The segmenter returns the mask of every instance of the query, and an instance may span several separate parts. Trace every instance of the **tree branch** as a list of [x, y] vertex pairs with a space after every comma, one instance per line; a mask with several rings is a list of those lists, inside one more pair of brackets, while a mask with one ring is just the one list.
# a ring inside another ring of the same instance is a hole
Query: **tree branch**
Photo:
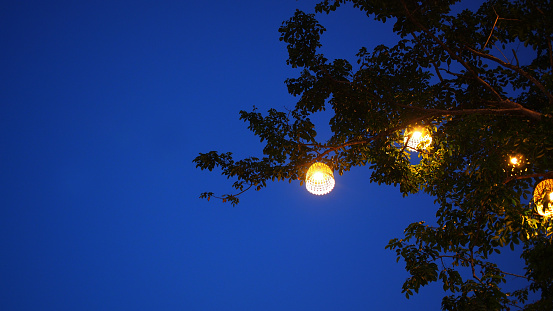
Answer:
[[507, 184], [509, 182], [513, 180], [527, 179], [532, 178], [537, 178], [544, 177], [546, 178], [553, 177], [553, 171], [549, 171], [551, 172], [541, 173], [539, 173], [526, 175], [512, 176], [506, 179], [503, 183], [503, 184]]
[[[415, 33], [412, 33], [413, 36], [417, 42], [423, 49], [427, 57], [430, 59], [430, 54], [424, 45], [422, 45], [422, 44], [418, 37]], [[431, 62], [433, 66], [434, 67], [438, 77], [441, 82], [445, 82], [444, 81], [439, 71], [439, 68], [435, 62], [431, 60]]]
[[352, 85], [353, 83], [349, 81], [344, 81], [336, 80], [325, 68], [320, 65], [318, 65], [318, 67], [325, 76], [330, 79], [334, 82], [341, 84], [345, 84]]
[[218, 199], [222, 200], [223, 203], [227, 203], [225, 202], [230, 201], [234, 207], [238, 202], [238, 198], [237, 197], [250, 189], [255, 185], [251, 183], [250, 184], [247, 188], [236, 194], [232, 194], [220, 196], [216, 196], [211, 192], [202, 193], [199, 198], [205, 198], [209, 201], [212, 198]]
[[492, 7], [492, 10], [493, 8], [495, 15], [496, 13], [496, 18], [494, 24], [490, 33], [485, 44], [482, 49], [486, 49], [485, 48], [491, 37], [493, 33], [495, 28], [498, 21], [499, 20], [514, 20], [518, 21], [518, 19], [512, 19], [500, 18], [496, 11], [495, 12], [495, 8]]
[[476, 277], [475, 268], [473, 249], [473, 246], [471, 246], [470, 249], [470, 257], [469, 264], [470, 262], [473, 277], [477, 280], [482, 284], [483, 284], [482, 280], [477, 276]]
[[449, 55], [457, 61], [468, 71], [473, 75], [476, 80], [490, 91], [499, 101], [503, 101], [501, 95], [488, 83], [481, 78], [466, 62], [447, 45], [438, 38], [418, 21], [413, 17], [406, 4], [404, 0], [401, 0], [402, 3], [407, 16], [410, 20], [424, 32], [428, 35], [439, 45], [445, 50], [447, 51]]
[[517, 67], [520, 67], [520, 63], [517, 55], [515, 50], [513, 48], [512, 50], [513, 54], [517, 63]]
[[[549, 56], [549, 60], [551, 68], [551, 72], [553, 75], [553, 50], [551, 40], [552, 42], [553, 38], [548, 36], [547, 41]], [[544, 12], [538, 6], [533, 3], [532, 4], [532, 5], [540, 14], [544, 16], [544, 18], [548, 18]]]
[[548, 38], [547, 42], [548, 44], [548, 49], [550, 61], [551, 71], [552, 75], [553, 73], [553, 50], [551, 40], [552, 42], [552, 38]]
[[489, 41], [493, 33], [498, 20], [499, 20], [499, 16], [495, 10], [494, 8], [494, 13], [496, 14], [496, 18], [491, 31], [488, 37], [486, 42], [483, 47], [484, 50]]
[[417, 123], [428, 118], [432, 118], [436, 116], [429, 114], [410, 120], [404, 124], [385, 130], [379, 133], [374, 136], [364, 139], [356, 140], [349, 141], [337, 146], [330, 146], [318, 145], [322, 148], [328, 148], [327, 150], [317, 156], [314, 161], [316, 161], [322, 158], [326, 155], [339, 149], [351, 146], [358, 145], [366, 144], [389, 134], [395, 131], [403, 129], [410, 125], [410, 124]]
[[500, 270], [500, 272], [507, 275], [514, 276], [519, 278], [523, 278], [529, 281], [532, 281], [532, 279], [528, 277], [521, 275], [510, 273]]
[[507, 115], [510, 113], [524, 113], [523, 109], [518, 107], [516, 108], [492, 109], [473, 109], [451, 110], [424, 108], [399, 104], [395, 104], [401, 107], [426, 112], [423, 116], [411, 120], [405, 124], [383, 131], [372, 137], [358, 140], [352, 140], [336, 146], [328, 146], [317, 144], [303, 144], [301, 145], [315, 147], [323, 149], [328, 149], [316, 156], [315, 161], [322, 159], [325, 155], [343, 148], [356, 145], [366, 144], [371, 142], [390, 133], [404, 128], [411, 124], [419, 122], [423, 120], [437, 117], [459, 115], [479, 114], [484, 115]]
[[518, 73], [526, 78], [539, 88], [548, 98], [549, 102], [553, 104], [553, 95], [547, 91], [547, 90], [538, 80], [518, 66], [515, 66], [509, 63], [505, 62], [500, 59], [493, 56], [489, 54], [478, 51], [470, 47], [465, 45], [466, 49], [476, 55], [493, 61], [497, 63]]
[[397, 104], [398, 106], [410, 109], [422, 111], [426, 112], [435, 116], [458, 115], [478, 114], [485, 115], [506, 115], [510, 113], [517, 112], [523, 112], [523, 108], [514, 108], [492, 109], [487, 108], [477, 109], [472, 109], [450, 110], [442, 109], [424, 108], [420, 107]]
[[[469, 263], [472, 267], [473, 265], [472, 260], [475, 260], [473, 259], [469, 259], [464, 257], [460, 255], [440, 255], [436, 256], [436, 259], [449, 258], [456, 259]], [[533, 281], [533, 279], [526, 276], [516, 274], [512, 273], [506, 272], [500, 269], [496, 269], [500, 272], [499, 273], [516, 277], [525, 279], [529, 281]], [[479, 278], [475, 275], [475, 271], [473, 266], [472, 268], [473, 276], [474, 277], [481, 282], [480, 278]], [[443, 260], [442, 263], [443, 265]]]

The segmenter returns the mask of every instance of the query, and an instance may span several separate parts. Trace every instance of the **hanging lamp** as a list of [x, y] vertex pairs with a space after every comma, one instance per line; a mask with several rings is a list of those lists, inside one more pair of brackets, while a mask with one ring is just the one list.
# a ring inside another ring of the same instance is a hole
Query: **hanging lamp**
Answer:
[[519, 154], [515, 155], [510, 155], [508, 161], [507, 159], [508, 169], [504, 169], [504, 171], [509, 173], [510, 175], [511, 176], [520, 175], [528, 171], [528, 168], [525, 166], [531, 163], [522, 155]]
[[406, 129], [404, 133], [404, 144], [410, 149], [414, 151], [424, 150], [429, 147], [432, 141], [432, 137], [429, 135], [427, 130], [417, 127], [418, 128]]
[[323, 195], [328, 193], [334, 188], [335, 182], [333, 175], [333, 172], [329, 166], [325, 164], [320, 162], [315, 162], [308, 170], [306, 176], [306, 189], [311, 193], [317, 195]]

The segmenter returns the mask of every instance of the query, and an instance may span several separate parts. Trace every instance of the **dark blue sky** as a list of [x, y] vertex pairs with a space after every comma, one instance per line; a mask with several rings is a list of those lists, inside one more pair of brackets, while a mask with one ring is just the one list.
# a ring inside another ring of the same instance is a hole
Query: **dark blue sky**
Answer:
[[[316, 1], [108, 1], [5, 1], [0, 8], [1, 85], [0, 90], [0, 195], [0, 310], [437, 310], [442, 296], [441, 285], [423, 289], [421, 293], [407, 301], [400, 288], [407, 275], [402, 264], [395, 261], [395, 253], [383, 248], [391, 238], [402, 236], [403, 230], [410, 222], [425, 220], [432, 222], [435, 208], [430, 197], [421, 194], [404, 199], [395, 188], [368, 183], [369, 171], [361, 168], [337, 177], [334, 191], [323, 197], [312, 196], [298, 183], [274, 183], [266, 190], [244, 194], [238, 207], [197, 199], [202, 191], [228, 192], [231, 183], [217, 173], [201, 172], [191, 161], [200, 151], [233, 151], [238, 156], [260, 155], [262, 147], [238, 117], [239, 110], [293, 107], [296, 99], [287, 94], [283, 80], [298, 73], [286, 66], [286, 46], [278, 40], [277, 28], [299, 8], [311, 11]], [[328, 57], [352, 58], [360, 47], [392, 42], [391, 25], [383, 26], [348, 8], [320, 20], [329, 31], [322, 40]]]

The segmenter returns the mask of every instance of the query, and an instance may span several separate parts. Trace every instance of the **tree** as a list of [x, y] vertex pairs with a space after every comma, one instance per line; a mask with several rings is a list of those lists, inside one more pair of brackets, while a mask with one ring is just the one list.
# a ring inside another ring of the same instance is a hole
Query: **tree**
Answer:
[[[487, 1], [476, 11], [464, 10], [459, 13], [450, 13], [455, 0], [414, 1], [356, 0], [325, 0], [316, 5], [314, 12], [330, 14], [347, 2], [380, 22], [394, 22], [394, 31], [400, 38], [394, 46], [379, 45], [371, 51], [361, 47], [357, 55], [357, 65], [342, 59], [328, 60], [320, 51], [320, 38], [326, 29], [315, 19], [316, 15], [298, 11], [278, 29], [289, 53], [288, 65], [302, 69], [300, 77], [286, 79], [289, 93], [299, 98], [294, 108], [284, 112], [271, 109], [266, 113], [241, 111], [241, 117], [264, 144], [263, 157], [234, 160], [231, 153], [207, 152], [193, 159], [198, 168], [211, 170], [220, 166], [223, 175], [236, 180], [233, 186], [238, 193], [219, 196], [224, 202], [239, 203], [238, 195], [249, 189], [261, 190], [269, 180], [303, 180], [308, 167], [318, 161], [326, 163], [341, 174], [356, 166], [369, 165], [372, 182], [398, 185], [404, 195], [422, 191], [434, 197], [438, 206], [436, 213], [437, 227], [415, 222], [406, 228], [404, 238], [391, 240], [386, 247], [397, 252], [398, 260], [403, 259], [410, 276], [402, 286], [407, 297], [431, 282], [441, 282], [447, 294], [442, 301], [443, 310], [503, 310], [516, 306], [530, 310], [552, 310], [553, 302], [553, 223], [550, 218], [541, 217], [529, 205], [533, 188], [538, 181], [553, 177], [553, 3], [547, 0]], [[507, 274], [489, 257], [508, 246], [512, 249], [521, 243], [527, 274], [518, 276], [528, 280], [528, 286], [508, 293], [502, 288]], [[413, 152], [407, 148], [404, 139], [406, 131], [418, 126], [432, 135], [432, 142], [427, 149], [418, 151], [419, 161], [411, 159]], [[319, 141], [311, 115], [326, 109], [332, 109], [333, 115], [330, 124], [333, 136], [327, 141]], [[528, 301], [529, 291], [537, 292], [538, 301]], [[509, 162], [510, 156], [518, 156], [518, 165]], [[208, 191], [200, 196], [209, 199], [216, 196]]]

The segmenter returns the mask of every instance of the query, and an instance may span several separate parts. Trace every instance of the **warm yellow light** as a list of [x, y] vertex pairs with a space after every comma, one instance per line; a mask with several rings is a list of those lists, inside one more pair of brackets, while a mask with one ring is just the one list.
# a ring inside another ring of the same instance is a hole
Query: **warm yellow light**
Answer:
[[323, 180], [324, 180], [324, 174], [321, 172], [315, 172], [312, 177], [315, 182], [319, 182]]
[[510, 176], [520, 175], [523, 174], [528, 171], [528, 167], [526, 167], [530, 162], [524, 156], [520, 154], [515, 154], [517, 155], [511, 155], [508, 157], [507, 164], [508, 168], [503, 170], [506, 172], [509, 172]]
[[317, 195], [323, 195], [328, 193], [334, 188], [335, 182], [332, 171], [329, 166], [325, 164], [320, 162], [315, 162], [309, 169], [306, 175], [306, 189], [311, 193]]
[[409, 148], [415, 151], [422, 150], [420, 149], [425, 149], [430, 145], [432, 141], [432, 137], [425, 131], [418, 128], [411, 130], [406, 130], [404, 134], [404, 143]]
[[534, 189], [533, 200], [535, 207], [536, 212], [540, 215], [544, 217], [553, 217], [553, 179], [548, 179], [542, 181], [536, 185], [536, 188]]

